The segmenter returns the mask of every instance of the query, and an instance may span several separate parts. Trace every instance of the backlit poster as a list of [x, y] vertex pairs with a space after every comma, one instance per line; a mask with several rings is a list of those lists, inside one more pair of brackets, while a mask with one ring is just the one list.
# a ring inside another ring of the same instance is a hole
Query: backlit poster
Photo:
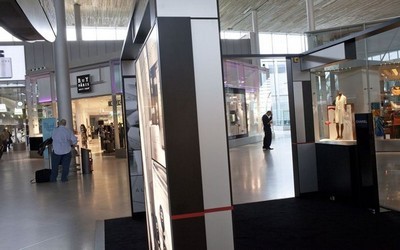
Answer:
[[151, 33], [147, 41], [140, 54], [136, 64], [139, 114], [141, 138], [143, 165], [145, 188], [146, 210], [149, 240], [150, 249], [172, 249], [172, 239], [168, 187], [167, 169], [165, 157], [164, 132], [164, 125], [162, 99], [158, 50], [158, 31], [156, 26]]
[[25, 51], [23, 45], [14, 45], [10, 46], [0, 46], [0, 81], [24, 80], [26, 75], [25, 68]]
[[[52, 133], [53, 131], [56, 127], [56, 119], [54, 118], [45, 118], [43, 119], [42, 120], [42, 127], [43, 141], [44, 141], [52, 136]], [[48, 149], [46, 149], [43, 154], [44, 158], [47, 159], [49, 158], [49, 154]]]
[[124, 98], [125, 102], [126, 126], [126, 133], [128, 153], [128, 159], [129, 163], [131, 184], [132, 196], [132, 207], [134, 213], [143, 212], [145, 211], [145, 207], [144, 194], [142, 154], [140, 140], [139, 119], [138, 100], [136, 84], [136, 78], [124, 78]]

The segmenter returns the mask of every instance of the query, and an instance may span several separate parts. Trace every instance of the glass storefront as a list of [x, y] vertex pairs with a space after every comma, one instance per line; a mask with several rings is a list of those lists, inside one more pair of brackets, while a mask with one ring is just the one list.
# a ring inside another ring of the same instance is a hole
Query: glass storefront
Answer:
[[0, 91], [2, 93], [0, 99], [0, 131], [3, 131], [3, 129], [7, 129], [12, 135], [12, 141], [15, 143], [24, 143], [26, 139], [26, 124], [27, 120], [26, 111], [26, 97], [24, 88], [1, 88]]
[[[120, 71], [119, 62], [111, 61], [109, 66], [95, 66], [91, 69], [76, 71], [70, 73], [71, 88], [72, 118], [72, 128], [78, 135], [82, 124], [89, 130], [89, 136], [96, 137], [98, 133], [96, 133], [100, 126], [109, 126], [111, 131], [122, 129], [124, 123], [122, 107], [122, 83]], [[38, 137], [42, 136], [42, 120], [46, 118], [58, 117], [57, 110], [56, 86], [54, 72], [48, 72], [46, 73], [40, 73], [27, 76], [25, 91], [26, 97], [27, 114], [29, 117], [29, 131], [31, 137]], [[88, 75], [90, 78], [93, 90], [85, 92], [80, 92], [77, 84], [78, 78]], [[119, 149], [125, 146], [124, 136], [115, 136], [115, 147]]]
[[[265, 92], [264, 93], [265, 98], [264, 99], [266, 110], [271, 110], [274, 116], [274, 120], [273, 125], [275, 130], [281, 130], [288, 131], [290, 128], [290, 120], [288, 98], [287, 72], [286, 65], [286, 58], [271, 58], [269, 59], [262, 59], [261, 64], [268, 68], [270, 77], [263, 82], [263, 86], [261, 88], [261, 92]], [[265, 113], [265, 111], [263, 111], [261, 115]]]
[[[400, 29], [396, 28], [374, 36], [356, 41], [357, 59], [338, 63], [321, 68], [311, 70], [311, 78], [313, 94], [313, 104], [315, 135], [316, 141], [333, 140], [338, 142], [355, 140], [354, 113], [373, 113], [377, 164], [380, 205], [391, 209], [400, 210], [400, 187], [397, 182], [400, 171], [400, 165], [396, 162], [400, 152], [400, 65]], [[343, 113], [343, 137], [338, 136], [342, 128], [335, 125], [338, 117], [335, 113], [336, 103], [339, 99], [338, 95], [340, 91], [347, 101], [346, 107]]]
[[[286, 134], [290, 129], [290, 121], [288, 99], [286, 60], [285, 58], [268, 58], [259, 60], [261, 67], [256, 66], [252, 64], [240, 61], [224, 60], [224, 72], [225, 94], [226, 109], [228, 132], [229, 139], [244, 138], [242, 137], [253, 138], [263, 136], [263, 130], [261, 118], [268, 110], [272, 111], [274, 118], [273, 127], [274, 135], [276, 132]], [[248, 141], [252, 143], [257, 141]]]
[[260, 97], [260, 91], [262, 84], [268, 77], [268, 69], [240, 61], [226, 60], [224, 62], [224, 74], [225, 96], [226, 107], [228, 126], [228, 135], [230, 139], [256, 136], [262, 133], [261, 114], [266, 111], [263, 103]]

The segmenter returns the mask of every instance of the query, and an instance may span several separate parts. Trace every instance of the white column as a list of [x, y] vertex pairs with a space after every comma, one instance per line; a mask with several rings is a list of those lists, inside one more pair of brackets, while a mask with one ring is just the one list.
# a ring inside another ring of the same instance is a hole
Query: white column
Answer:
[[75, 22], [76, 40], [78, 41], [82, 41], [82, 28], [81, 17], [80, 4], [76, 3], [74, 5], [74, 12]]
[[308, 31], [314, 31], [315, 29], [314, 9], [314, 0], [306, 0], [306, 7], [307, 15], [308, 27]]
[[55, 63], [56, 83], [57, 89], [58, 119], [65, 119], [67, 122], [67, 128], [73, 129], [72, 109], [71, 100], [71, 88], [69, 72], [69, 67], [67, 50], [66, 33], [65, 5], [64, 0], [54, 0], [56, 16], [57, 26], [57, 35], [56, 40], [54, 45]]
[[252, 31], [254, 34], [254, 51], [251, 52], [258, 55], [260, 51], [259, 47], [259, 34], [258, 17], [256, 9], [251, 11], [252, 23]]

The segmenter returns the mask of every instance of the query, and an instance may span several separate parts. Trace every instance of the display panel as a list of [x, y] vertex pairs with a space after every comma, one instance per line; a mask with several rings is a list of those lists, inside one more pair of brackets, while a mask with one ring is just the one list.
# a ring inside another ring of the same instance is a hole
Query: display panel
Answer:
[[226, 96], [226, 109], [228, 112], [228, 135], [230, 139], [235, 138], [243, 137], [248, 135], [247, 121], [246, 98], [244, 89], [230, 88], [225, 88]]
[[160, 76], [160, 69], [158, 51], [158, 29], [155, 27], [149, 37], [147, 42], [143, 48], [137, 61], [136, 65], [140, 123], [144, 173], [145, 189], [145, 194], [148, 228], [150, 249], [172, 249], [172, 241], [171, 222], [169, 208], [167, 169], [165, 158], [164, 131], [164, 125]]

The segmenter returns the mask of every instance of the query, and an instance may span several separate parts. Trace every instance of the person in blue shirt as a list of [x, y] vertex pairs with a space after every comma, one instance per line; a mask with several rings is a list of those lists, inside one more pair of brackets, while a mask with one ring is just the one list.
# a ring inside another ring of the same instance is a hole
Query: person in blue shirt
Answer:
[[52, 135], [53, 143], [52, 141], [53, 152], [52, 150], [51, 161], [52, 169], [50, 179], [51, 182], [55, 182], [57, 179], [60, 164], [62, 166], [62, 170], [61, 181], [64, 182], [68, 181], [68, 177], [71, 159], [72, 155], [71, 151], [73, 146], [77, 143], [77, 138], [71, 130], [65, 127], [66, 125], [66, 120], [62, 118], [59, 122], [59, 126], [53, 130]]

